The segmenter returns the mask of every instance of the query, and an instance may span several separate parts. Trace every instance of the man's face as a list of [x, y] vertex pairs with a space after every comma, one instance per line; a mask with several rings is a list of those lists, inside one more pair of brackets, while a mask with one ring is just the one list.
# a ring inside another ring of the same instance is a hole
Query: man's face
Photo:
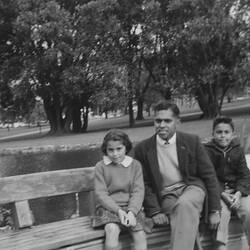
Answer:
[[177, 124], [179, 123], [179, 118], [174, 115], [171, 109], [167, 109], [169, 110], [162, 110], [156, 111], [154, 120], [155, 130], [158, 135], [164, 140], [167, 140], [171, 138], [176, 131]]
[[219, 123], [215, 128], [213, 132], [213, 136], [215, 141], [219, 146], [223, 147], [227, 147], [229, 145], [233, 138], [234, 134], [232, 127], [228, 124], [224, 123]]

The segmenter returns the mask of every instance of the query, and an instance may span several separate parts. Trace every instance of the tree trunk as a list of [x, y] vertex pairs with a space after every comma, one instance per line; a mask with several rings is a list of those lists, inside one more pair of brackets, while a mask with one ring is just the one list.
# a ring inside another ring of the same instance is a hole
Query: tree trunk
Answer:
[[146, 110], [148, 114], [148, 116], [149, 118], [151, 114], [150, 110], [151, 112], [151, 104], [149, 104], [146, 106]]
[[133, 127], [134, 125], [134, 117], [133, 104], [133, 100], [131, 99], [128, 100], [129, 115], [129, 127]]
[[44, 98], [44, 109], [46, 113], [47, 117], [48, 120], [50, 125], [50, 129], [49, 134], [59, 134], [63, 133], [63, 127], [62, 110], [60, 106], [59, 100], [58, 96], [53, 96], [53, 100], [52, 100], [49, 98]]
[[129, 120], [129, 127], [133, 127], [135, 122], [134, 119], [133, 102], [133, 78], [132, 80], [133, 76], [132, 73], [133, 71], [129, 65], [128, 70], [128, 104]]
[[136, 120], [142, 120], [144, 119], [143, 114], [143, 110], [144, 98], [140, 96], [137, 101], [137, 109], [138, 107], [137, 111], [137, 115]]
[[164, 97], [165, 99], [170, 101], [172, 98], [172, 92], [170, 87], [166, 87], [165, 91], [164, 92]]
[[72, 115], [73, 110], [71, 105], [67, 106], [69, 107], [66, 107], [65, 115], [64, 130], [66, 133], [70, 133], [71, 131], [71, 126], [73, 118]]
[[74, 107], [73, 110], [72, 114], [73, 120], [73, 132], [76, 133], [77, 133], [81, 132], [81, 124], [82, 126], [81, 119], [81, 113], [80, 108], [78, 105]]
[[50, 129], [49, 134], [54, 134], [57, 130], [57, 124], [56, 122], [54, 109], [53, 107], [48, 99], [44, 99], [44, 109], [47, 116], [48, 122], [49, 120]]
[[200, 87], [197, 92], [196, 94], [196, 98], [199, 106], [201, 110], [203, 113], [201, 116], [201, 118], [213, 118], [220, 114], [220, 111], [217, 98], [213, 96], [212, 95], [206, 88], [202, 88]]
[[83, 114], [83, 125], [81, 130], [82, 132], [86, 132], [88, 127], [88, 117], [89, 111], [89, 107], [87, 104], [85, 112]]
[[56, 119], [57, 129], [55, 133], [57, 134], [61, 134], [64, 133], [63, 123], [62, 112], [62, 108], [59, 101], [59, 97], [58, 95], [54, 95], [53, 98], [53, 104], [55, 111], [55, 115]]
[[127, 115], [128, 113], [128, 105], [126, 103], [126, 106], [124, 108], [124, 114]]
[[209, 118], [210, 116], [208, 100], [208, 95], [203, 93], [204, 92], [200, 91], [199, 92], [196, 97], [197, 101], [198, 104], [202, 112], [201, 119], [204, 118]]

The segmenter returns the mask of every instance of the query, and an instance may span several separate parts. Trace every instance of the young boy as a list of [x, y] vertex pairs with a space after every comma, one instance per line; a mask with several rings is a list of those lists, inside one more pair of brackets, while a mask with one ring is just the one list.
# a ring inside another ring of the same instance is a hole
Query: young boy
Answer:
[[215, 168], [220, 185], [221, 197], [221, 204], [222, 208], [221, 213], [221, 220], [218, 228], [216, 232], [215, 247], [216, 250], [222, 250], [226, 249], [226, 246], [228, 234], [228, 227], [231, 214], [231, 211], [235, 211], [242, 222], [248, 241], [249, 247], [250, 245], [250, 172], [247, 166], [244, 152], [234, 135], [234, 125], [231, 118], [227, 117], [219, 117], [214, 120], [213, 127], [213, 137], [211, 141], [205, 144], [209, 156]]

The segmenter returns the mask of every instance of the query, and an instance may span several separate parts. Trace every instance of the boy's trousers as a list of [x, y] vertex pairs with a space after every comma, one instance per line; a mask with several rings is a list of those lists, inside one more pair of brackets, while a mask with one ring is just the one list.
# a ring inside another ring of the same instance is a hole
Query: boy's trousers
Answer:
[[[248, 240], [248, 244], [250, 247], [250, 196], [240, 197], [240, 204], [239, 208], [235, 210], [235, 211], [237, 215], [241, 221]], [[219, 226], [217, 230], [216, 239], [216, 241], [226, 244], [227, 243], [228, 235], [229, 223], [231, 215], [232, 212], [224, 202], [225, 201], [221, 200], [221, 208], [222, 206], [221, 215], [221, 220]]]

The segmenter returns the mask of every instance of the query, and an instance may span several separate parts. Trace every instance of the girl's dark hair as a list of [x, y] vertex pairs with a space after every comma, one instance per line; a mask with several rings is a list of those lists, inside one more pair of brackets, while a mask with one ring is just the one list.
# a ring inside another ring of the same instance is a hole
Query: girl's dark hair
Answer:
[[179, 117], [180, 111], [177, 105], [174, 103], [167, 101], [163, 100], [162, 102], [162, 100], [157, 103], [156, 103], [154, 107], [154, 111], [157, 112], [161, 110], [169, 110], [169, 109], [173, 112], [174, 116]]
[[218, 124], [222, 123], [227, 124], [228, 124], [230, 125], [233, 131], [234, 131], [234, 124], [232, 120], [232, 118], [225, 116], [221, 116], [217, 118], [213, 121], [213, 132], [215, 128]]
[[107, 145], [108, 141], [121, 141], [122, 143], [126, 148], [126, 155], [132, 148], [132, 143], [129, 138], [128, 135], [121, 130], [119, 129], [112, 129], [106, 134], [103, 140], [101, 147], [102, 152], [106, 155], [107, 154], [106, 149], [107, 151]]

